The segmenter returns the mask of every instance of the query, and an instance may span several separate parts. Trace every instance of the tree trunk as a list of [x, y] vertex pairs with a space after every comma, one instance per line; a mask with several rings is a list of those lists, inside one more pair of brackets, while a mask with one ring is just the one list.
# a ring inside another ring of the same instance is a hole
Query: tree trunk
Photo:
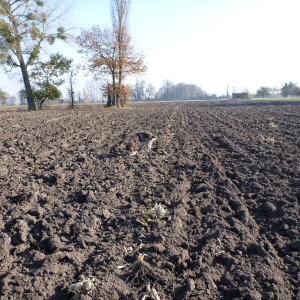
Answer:
[[70, 89], [71, 103], [71, 107], [73, 110], [74, 106], [74, 93], [73, 86], [71, 83]]
[[120, 89], [122, 85], [122, 68], [123, 67], [119, 66], [118, 77], [118, 87], [116, 95], [116, 102], [118, 108], [120, 105]]
[[115, 97], [116, 97], [116, 101], [114, 102], [116, 102], [116, 106], [119, 107], [119, 94], [117, 93]]
[[27, 67], [23, 62], [20, 63], [23, 79], [26, 93], [28, 108], [29, 112], [31, 110], [36, 110], [36, 106], [33, 97], [32, 89], [29, 78]]
[[116, 106], [116, 85], [115, 78], [115, 74], [113, 74], [112, 83], [112, 101], [111, 106]]
[[71, 101], [71, 107], [73, 110], [74, 106], [74, 96], [72, 92]]
[[107, 107], [111, 107], [112, 105], [112, 97], [110, 84], [107, 82], [106, 88], [107, 96], [107, 102], [105, 106]]

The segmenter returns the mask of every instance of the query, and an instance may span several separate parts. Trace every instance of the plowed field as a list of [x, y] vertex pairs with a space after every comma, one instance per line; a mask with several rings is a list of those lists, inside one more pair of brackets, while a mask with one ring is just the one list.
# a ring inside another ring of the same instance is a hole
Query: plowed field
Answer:
[[[149, 299], [146, 284], [156, 290], [160, 299], [300, 299], [299, 279], [300, 245], [299, 219], [300, 180], [300, 102], [202, 102], [137, 104], [121, 110], [90, 107], [75, 109], [52, 109], [35, 112], [0, 112], [0, 299], [10, 299]], [[158, 137], [151, 152], [141, 152], [136, 156], [129, 157], [125, 152], [124, 142], [131, 133], [147, 129]], [[75, 297], [68, 290], [69, 285], [81, 281], [83, 276], [95, 278], [95, 287], [89, 294]], [[163, 218], [149, 218], [149, 212], [158, 203], [168, 211]]]

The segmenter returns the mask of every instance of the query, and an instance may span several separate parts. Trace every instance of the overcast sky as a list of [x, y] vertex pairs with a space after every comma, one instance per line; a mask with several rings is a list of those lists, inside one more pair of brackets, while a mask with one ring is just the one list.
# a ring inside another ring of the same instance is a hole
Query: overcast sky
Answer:
[[[193, 83], [201, 87], [208, 93], [226, 94], [226, 89], [229, 85], [229, 92], [247, 89], [251, 92], [255, 92], [260, 86], [280, 87], [286, 82], [293, 81], [300, 85], [300, 59], [299, 22], [300, 0], [132, 0], [129, 19], [131, 32], [136, 48], [144, 52], [148, 69], [147, 73], [141, 78], [155, 85], [157, 89], [161, 86], [162, 82], [167, 79], [175, 83]], [[70, 1], [72, 10], [69, 20], [78, 27], [87, 27], [97, 24], [104, 26], [110, 25], [110, 0], [76, 0]], [[0, 87], [11, 94], [15, 93], [19, 86], [14, 85], [1, 73]], [[60, 50], [65, 56], [78, 58], [74, 49], [60, 46]], [[19, 80], [15, 79], [13, 83], [17, 84]]]

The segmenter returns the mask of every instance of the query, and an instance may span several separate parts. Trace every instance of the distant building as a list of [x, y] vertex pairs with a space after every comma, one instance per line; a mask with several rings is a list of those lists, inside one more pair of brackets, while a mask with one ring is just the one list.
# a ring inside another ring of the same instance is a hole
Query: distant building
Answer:
[[232, 95], [232, 99], [249, 99], [250, 97], [248, 92], [243, 92], [241, 93], [233, 93]]

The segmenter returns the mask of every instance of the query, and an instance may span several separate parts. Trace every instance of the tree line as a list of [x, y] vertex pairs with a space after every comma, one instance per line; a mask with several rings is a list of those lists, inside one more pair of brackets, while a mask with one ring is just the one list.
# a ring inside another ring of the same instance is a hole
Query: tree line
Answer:
[[[136, 79], [135, 84], [128, 85], [129, 97], [132, 101], [141, 101], [172, 100], [193, 100], [226, 99], [230, 98], [230, 95], [225, 95], [218, 96], [215, 94], [208, 94], [200, 87], [194, 84], [179, 83], [175, 84], [169, 80], [165, 80], [157, 91], [151, 83], [149, 83], [144, 80]], [[71, 90], [73, 99], [73, 106], [75, 99], [78, 103], [99, 102], [105, 102], [102, 85], [101, 80], [89, 79], [82, 91], [78, 91], [75, 93], [73, 84], [68, 85], [74, 90]], [[298, 87], [296, 83], [290, 82], [285, 84], [280, 88], [261, 87], [253, 94], [249, 97], [260, 98], [296, 97], [300, 98], [300, 87]], [[0, 105], [7, 105], [26, 104], [26, 91], [22, 88], [18, 94], [18, 102], [16, 96], [11, 96], [0, 88]], [[50, 88], [49, 91], [45, 90], [45, 92], [37, 91], [39, 97], [35, 98], [39, 108], [48, 98], [45, 96], [52, 93]], [[52, 92], [60, 97], [61, 95], [59, 90], [54, 89]], [[58, 81], [62, 79], [53, 77], [53, 81]], [[68, 80], [72, 80], [71, 76]]]
[[194, 84], [190, 84], [182, 83], [175, 84], [169, 80], [165, 80], [162, 84], [160, 88], [156, 91], [153, 85], [142, 80], [143, 81], [136, 80], [135, 84], [131, 86], [132, 96], [132, 101], [155, 100], [197, 100], [217, 98], [216, 94], [209, 95], [209, 94], [205, 92], [202, 88]]
[[300, 88], [296, 83], [290, 82], [289, 83], [285, 83], [280, 89], [276, 87], [271, 88], [269, 87], [264, 86], [259, 88], [256, 93], [256, 97], [262, 98], [273, 97], [273, 98], [279, 95], [281, 95], [283, 97], [292, 97], [297, 98], [295, 97], [300, 97]]

